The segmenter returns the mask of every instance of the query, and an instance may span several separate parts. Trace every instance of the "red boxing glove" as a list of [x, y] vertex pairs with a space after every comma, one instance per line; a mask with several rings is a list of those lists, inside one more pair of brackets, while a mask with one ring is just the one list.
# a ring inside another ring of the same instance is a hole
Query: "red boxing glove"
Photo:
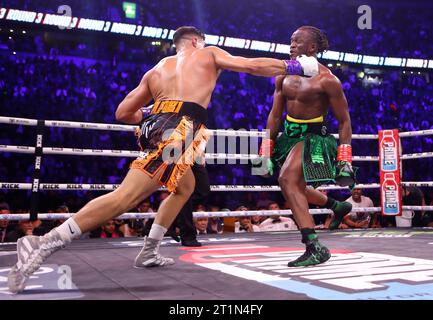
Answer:
[[273, 154], [273, 151], [275, 142], [271, 139], [263, 139], [261, 145], [259, 153], [260, 157], [266, 157], [271, 158]]
[[337, 151], [337, 161], [341, 161], [346, 162], [351, 164], [352, 162], [352, 149], [351, 145], [347, 144], [342, 144], [338, 146]]

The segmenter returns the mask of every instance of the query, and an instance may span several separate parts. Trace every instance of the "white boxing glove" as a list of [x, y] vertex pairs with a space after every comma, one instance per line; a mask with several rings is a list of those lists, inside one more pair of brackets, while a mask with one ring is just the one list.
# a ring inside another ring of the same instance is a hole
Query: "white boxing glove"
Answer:
[[301, 56], [296, 57], [296, 60], [301, 64], [303, 72], [303, 75], [308, 77], [312, 77], [318, 74], [319, 72], [319, 65], [317, 60], [315, 57], [311, 56], [299, 55]]

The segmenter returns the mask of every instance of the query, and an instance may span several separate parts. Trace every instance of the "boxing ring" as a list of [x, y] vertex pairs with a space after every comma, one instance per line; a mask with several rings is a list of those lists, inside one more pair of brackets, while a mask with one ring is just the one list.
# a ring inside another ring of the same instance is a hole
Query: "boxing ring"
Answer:
[[[11, 266], [16, 262], [16, 245], [12, 243], [0, 244], [0, 299], [12, 300], [29, 299], [95, 299], [210, 300], [226, 299], [245, 300], [329, 299], [342, 300], [369, 299], [433, 299], [433, 229], [427, 228], [378, 229], [318, 231], [320, 240], [331, 250], [332, 256], [328, 262], [317, 266], [305, 268], [288, 268], [286, 263], [304, 252], [299, 231], [247, 233], [234, 233], [198, 236], [198, 240], [203, 243], [202, 247], [192, 248], [182, 247], [171, 239], [165, 238], [161, 246], [161, 254], [176, 258], [175, 266], [142, 270], [132, 268], [133, 261], [143, 243], [142, 238], [94, 239], [76, 240], [66, 248], [52, 255], [29, 280], [25, 292], [16, 296], [7, 291], [6, 278]], [[22, 118], [0, 117], [0, 124], [38, 126], [36, 146], [0, 145], [0, 152], [28, 153], [35, 156], [35, 170], [32, 183], [10, 182], [0, 182], [1, 189], [18, 190], [32, 190], [32, 196], [30, 217], [25, 214], [12, 214], [0, 215], [0, 219], [14, 220], [43, 219], [66, 219], [74, 214], [38, 213], [36, 195], [43, 190], [77, 190], [108, 191], [116, 189], [118, 185], [110, 184], [40, 183], [39, 171], [42, 156], [46, 154], [88, 156], [137, 157], [139, 151], [88, 149], [58, 148], [44, 146], [42, 128], [47, 127], [57, 127], [120, 131], [134, 131], [136, 126], [27, 119]], [[214, 212], [195, 212], [194, 217], [233, 217], [259, 215], [291, 215], [291, 210], [246, 211]], [[280, 191], [279, 186], [246, 186], [212, 185], [210, 191], [229, 192], [256, 191]], [[254, 131], [208, 130], [211, 135], [231, 137], [264, 137], [266, 133]], [[258, 158], [257, 154], [236, 154], [206, 153], [206, 159], [235, 160], [250, 160]], [[125, 213], [117, 219], [134, 219], [154, 217], [155, 213]], [[433, 130], [399, 133], [400, 138], [433, 135]], [[433, 152], [401, 155], [402, 160], [433, 157]], [[401, 185], [410, 186], [433, 187], [433, 182], [416, 182], [404, 181]], [[378, 156], [354, 156], [353, 161], [380, 161]], [[433, 210], [433, 206], [402, 206], [407, 210]], [[353, 139], [378, 139], [378, 135], [353, 134]], [[381, 212], [381, 207], [367, 208], [353, 208], [357, 212]], [[380, 183], [356, 185], [357, 189], [380, 188]], [[312, 214], [332, 213], [329, 209], [311, 209]], [[318, 189], [336, 190], [345, 188], [334, 185], [326, 185]]]

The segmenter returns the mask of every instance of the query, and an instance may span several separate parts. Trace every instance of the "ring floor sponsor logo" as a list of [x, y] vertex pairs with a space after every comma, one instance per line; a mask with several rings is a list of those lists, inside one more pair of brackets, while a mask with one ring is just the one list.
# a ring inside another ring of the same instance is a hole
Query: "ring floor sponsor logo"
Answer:
[[287, 268], [287, 262], [296, 258], [304, 252], [303, 248], [257, 246], [253, 244], [210, 246], [196, 249], [181, 249], [189, 251], [180, 257], [182, 261], [193, 263], [202, 267], [225, 273], [245, 279], [251, 280], [291, 292], [302, 293], [313, 299], [344, 300], [420, 300], [424, 299], [433, 300], [433, 260], [413, 258], [367, 252], [353, 252], [345, 250], [331, 250], [332, 258], [326, 263], [314, 267]]
[[21, 294], [12, 294], [9, 290], [7, 284], [7, 277], [11, 268], [0, 267], [0, 300], [46, 300], [69, 299], [74, 299], [84, 297], [84, 295], [72, 281], [73, 274], [70, 274], [66, 280], [66, 276], [67, 266], [62, 266], [51, 264], [47, 265], [44, 265], [30, 277], [27, 283], [25, 291]]

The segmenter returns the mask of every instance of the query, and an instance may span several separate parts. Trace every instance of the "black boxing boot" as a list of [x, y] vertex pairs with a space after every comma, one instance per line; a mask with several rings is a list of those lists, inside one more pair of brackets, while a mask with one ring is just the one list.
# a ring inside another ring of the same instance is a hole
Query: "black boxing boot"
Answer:
[[327, 261], [331, 256], [329, 251], [326, 247], [319, 243], [317, 235], [315, 233], [314, 229], [305, 228], [301, 229], [302, 237], [302, 242], [306, 244], [306, 251], [300, 257], [295, 260], [288, 263], [288, 267], [302, 267], [311, 266], [323, 263]]

